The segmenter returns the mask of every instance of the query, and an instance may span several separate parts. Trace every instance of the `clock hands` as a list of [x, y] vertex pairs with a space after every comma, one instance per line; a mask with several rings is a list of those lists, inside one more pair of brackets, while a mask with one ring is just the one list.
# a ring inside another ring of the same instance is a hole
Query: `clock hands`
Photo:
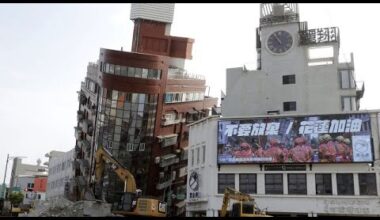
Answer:
[[278, 35], [274, 34], [275, 39], [277, 40], [280, 45], [282, 44], [280, 40], [277, 36]]

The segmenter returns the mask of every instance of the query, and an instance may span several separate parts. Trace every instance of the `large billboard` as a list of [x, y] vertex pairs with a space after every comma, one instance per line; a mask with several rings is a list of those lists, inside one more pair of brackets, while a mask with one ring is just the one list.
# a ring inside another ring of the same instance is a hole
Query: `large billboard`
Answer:
[[218, 149], [217, 158], [218, 164], [257, 163], [338, 163], [369, 162], [373, 161], [373, 151], [371, 139], [370, 115], [366, 113], [360, 113], [356, 114], [345, 114], [293, 117], [273, 117], [229, 120], [221, 118], [218, 122]]

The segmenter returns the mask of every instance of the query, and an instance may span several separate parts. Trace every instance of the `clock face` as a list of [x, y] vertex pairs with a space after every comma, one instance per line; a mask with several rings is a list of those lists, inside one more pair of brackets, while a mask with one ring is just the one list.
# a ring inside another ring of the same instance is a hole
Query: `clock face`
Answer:
[[290, 33], [289, 32], [280, 30], [275, 32], [270, 35], [267, 41], [267, 46], [270, 51], [277, 54], [281, 54], [286, 52], [287, 51], [292, 47], [293, 43], [293, 39]]

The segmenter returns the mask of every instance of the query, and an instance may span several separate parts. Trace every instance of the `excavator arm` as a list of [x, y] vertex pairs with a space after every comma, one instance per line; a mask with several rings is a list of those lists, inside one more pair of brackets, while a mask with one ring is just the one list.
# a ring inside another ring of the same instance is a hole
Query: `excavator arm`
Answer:
[[252, 201], [254, 200], [250, 195], [242, 193], [231, 188], [227, 187], [225, 189], [221, 211], [221, 217], [225, 217], [227, 213], [227, 210], [230, 199], [233, 199], [239, 201]]
[[106, 164], [111, 164], [111, 167], [113, 170], [124, 183], [124, 191], [126, 192], [130, 192], [135, 193], [136, 191], [136, 184], [134, 176], [121, 164], [112, 156], [112, 154], [107, 151], [107, 150], [100, 146], [97, 151], [95, 157], [96, 162], [95, 169], [95, 180], [98, 184], [102, 180], [103, 174], [105, 167]]

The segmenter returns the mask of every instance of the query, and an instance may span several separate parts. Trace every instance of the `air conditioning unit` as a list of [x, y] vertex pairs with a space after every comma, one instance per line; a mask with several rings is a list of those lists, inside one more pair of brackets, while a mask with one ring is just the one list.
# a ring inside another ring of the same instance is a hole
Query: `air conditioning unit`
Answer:
[[176, 171], [172, 171], [172, 180], [174, 181], [176, 178]]
[[160, 163], [160, 157], [155, 157], [155, 163], [158, 164]]

